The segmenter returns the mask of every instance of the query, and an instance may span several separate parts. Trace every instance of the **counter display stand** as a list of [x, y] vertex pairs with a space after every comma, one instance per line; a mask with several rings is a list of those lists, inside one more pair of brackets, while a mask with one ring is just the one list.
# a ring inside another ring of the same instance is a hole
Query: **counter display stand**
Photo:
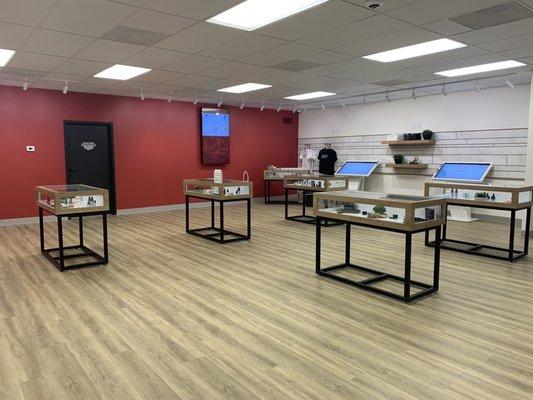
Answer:
[[[186, 233], [193, 235], [222, 244], [244, 240], [249, 240], [251, 237], [251, 200], [253, 196], [253, 186], [252, 182], [224, 179], [222, 183], [214, 183], [212, 179], [185, 179], [183, 184], [186, 201]], [[247, 229], [246, 234], [237, 233], [224, 229], [224, 202], [246, 201], [247, 205]], [[206, 228], [190, 229], [190, 198], [197, 198], [211, 201], [211, 226]], [[219, 221], [220, 227], [215, 227], [215, 202], [219, 203], [220, 212]]]
[[[271, 182], [274, 181], [283, 182], [285, 177], [298, 174], [308, 174], [310, 171], [302, 168], [271, 168], [263, 171], [264, 185], [264, 198], [265, 204], [284, 204], [284, 200], [271, 200]], [[289, 204], [297, 204], [299, 201], [290, 201]]]
[[[447, 238], [447, 224], [444, 225], [440, 246], [446, 249], [513, 262], [528, 255], [529, 239], [529, 234], [524, 235], [523, 250], [515, 250], [515, 239], [516, 213], [520, 210], [526, 210], [526, 232], [530, 231], [531, 209], [533, 202], [533, 186], [497, 186], [478, 184], [471, 184], [447, 182], [425, 182], [424, 195], [437, 194], [445, 197], [447, 205], [463, 206], [486, 209], [510, 211], [510, 221], [509, 242], [507, 247], [500, 247]], [[425, 240], [426, 245], [434, 246], [437, 241], [430, 241], [428, 233]]]
[[[318, 221], [316, 225], [316, 273], [321, 276], [329, 278], [398, 300], [410, 302], [439, 291], [440, 253], [440, 239], [436, 242], [433, 265], [433, 283], [429, 284], [411, 279], [411, 268], [412, 236], [417, 233], [435, 231], [436, 239], [440, 238], [442, 226], [445, 222], [445, 199], [416, 196], [411, 196], [353, 191], [314, 194], [314, 212]], [[404, 276], [400, 276], [381, 271], [377, 269], [356, 265], [351, 262], [351, 225], [360, 226], [404, 234], [405, 240]], [[346, 223], [344, 263], [324, 268], [321, 266], [321, 220], [328, 220]], [[353, 280], [335, 273], [345, 269], [350, 269], [369, 274], [369, 278], [360, 280]], [[387, 280], [403, 284], [403, 293], [398, 293], [380, 288], [373, 285]], [[412, 294], [412, 287], [421, 289]]]
[[[323, 175], [291, 175], [284, 178], [285, 198], [285, 219], [310, 224], [314, 224], [318, 221], [315, 216], [306, 214], [306, 196], [308, 193], [325, 192], [348, 190], [349, 178]], [[301, 191], [303, 195], [302, 212], [300, 215], [289, 216], [289, 190]], [[325, 226], [341, 225], [341, 222], [322, 220]]]
[[[107, 190], [85, 185], [59, 185], [55, 186], [36, 186], [36, 204], [39, 210], [40, 247], [42, 255], [50, 261], [58, 270], [62, 271], [77, 268], [108, 264], [107, 214], [109, 213], [109, 196]], [[84, 245], [83, 218], [87, 216], [102, 215], [104, 256], [100, 255]], [[57, 216], [58, 240], [58, 248], [47, 248], [45, 246], [44, 225], [43, 216], [44, 212]], [[63, 217], [77, 217], [79, 226], [79, 245], [64, 246], [63, 235]], [[92, 260], [67, 265], [68, 261], [81, 258]]]

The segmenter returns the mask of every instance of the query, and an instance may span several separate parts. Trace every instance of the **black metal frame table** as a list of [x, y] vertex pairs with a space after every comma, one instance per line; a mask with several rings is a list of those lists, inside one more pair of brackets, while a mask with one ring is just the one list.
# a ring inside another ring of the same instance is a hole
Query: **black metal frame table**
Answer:
[[[272, 179], [264, 178], [264, 203], [267, 204], [284, 204], [286, 200], [272, 200], [271, 197], [271, 182], [273, 181], [282, 182], [285, 180], [282, 178], [276, 179]], [[288, 204], [299, 204], [298, 200], [292, 200], [288, 202], [290, 203]]]
[[[464, 253], [512, 262], [516, 261], [528, 255], [529, 245], [529, 236], [531, 216], [531, 206], [523, 208], [511, 209], [494, 206], [488, 206], [476, 205], [475, 208], [479, 208], [505, 211], [509, 211], [511, 216], [510, 218], [509, 241], [507, 247], [501, 247], [454, 239], [447, 238], [447, 222], [445, 223], [440, 241], [440, 247], [444, 249], [456, 251]], [[516, 212], [522, 210], [526, 210], [526, 224], [524, 236], [523, 249], [522, 251], [515, 249], [515, 244]], [[428, 231], [425, 236], [425, 244], [430, 247], [435, 246], [437, 239], [431, 241]], [[449, 200], [448, 205], [465, 205], [455, 203]], [[498, 255], [493, 253], [496, 252], [501, 252], [505, 255]]]
[[[41, 254], [47, 259], [61, 272], [68, 270], [107, 264], [109, 260], [108, 251], [108, 239], [107, 216], [108, 212], [98, 212], [90, 213], [90, 212], [72, 215], [55, 215], [57, 219], [58, 243], [58, 247], [54, 248], [46, 248], [45, 244], [44, 221], [44, 213], [49, 211], [39, 207], [39, 218], [40, 244]], [[90, 216], [97, 216], [102, 215], [103, 250], [104, 252], [103, 256], [88, 248], [84, 243], [83, 218]], [[63, 218], [77, 218], [79, 229], [79, 245], [64, 246], [63, 229]], [[65, 265], [65, 261], [78, 258], [92, 258], [94, 261], [83, 262], [75, 264]], [[64, 254], [68, 250], [79, 250], [72, 254]]]
[[[285, 188], [285, 199], [284, 203], [285, 207], [285, 220], [295, 221], [303, 223], [310, 224], [314, 225], [318, 223], [316, 216], [306, 214], [306, 197], [308, 193], [313, 193], [313, 191], [301, 189], [293, 189]], [[289, 190], [298, 190], [302, 192], [303, 199], [302, 204], [302, 214], [289, 216], [289, 204], [291, 204], [288, 199], [289, 193], [288, 195]], [[329, 220], [324, 220], [320, 222], [326, 227], [343, 225], [345, 223]]]
[[[286, 220], [294, 221], [313, 225], [318, 222], [315, 216], [306, 214], [306, 197], [308, 193], [319, 193], [341, 191], [348, 189], [349, 182], [349, 178], [345, 177], [339, 177], [331, 175], [315, 175], [310, 174], [306, 175], [289, 175], [284, 178], [284, 211]], [[302, 214], [289, 216], [289, 190], [293, 190], [302, 192]], [[342, 222], [323, 220], [324, 226], [335, 226], [342, 225]], [[342, 186], [338, 185], [342, 182]]]
[[[190, 195], [186, 195], [186, 201], [185, 205], [186, 215], [186, 233], [222, 244], [251, 239], [251, 198], [246, 198], [219, 200], [210, 199], [211, 207], [211, 227], [190, 229], [190, 199], [191, 197], [205, 200], [205, 197]], [[246, 201], [247, 205], [247, 233], [243, 234], [231, 231], [224, 228], [224, 202], [234, 202], [236, 201]], [[219, 202], [219, 219], [220, 227], [215, 227], [215, 202]], [[225, 238], [228, 236], [233, 236], [229, 239]]]
[[[428, 195], [431, 189], [444, 189], [462, 190], [466, 192], [475, 191], [498, 193], [505, 198], [504, 202], [495, 196], [494, 200], [471, 197], [469, 192], [469, 197], [465, 198], [460, 196], [447, 198], [446, 212], [449, 205], [504, 211], [510, 212], [509, 233], [509, 240], [506, 247], [495, 246], [448, 238], [447, 219], [445, 222], [440, 240], [440, 248], [485, 257], [513, 262], [527, 256], [529, 248], [529, 235], [531, 220], [531, 210], [533, 203], [533, 186], [492, 186], [480, 184], [463, 184], [451, 182], [425, 182], [424, 194]], [[526, 222], [523, 246], [523, 250], [515, 250], [515, 244], [516, 212], [526, 209]], [[429, 233], [425, 233], [425, 246], [435, 246], [437, 239], [431, 241]], [[521, 195], [527, 195], [524, 199]]]
[[[437, 239], [441, 233], [441, 227], [423, 229], [419, 231], [407, 232], [390, 228], [378, 227], [371, 228], [400, 233], [405, 234], [404, 271], [404, 276], [400, 276], [351, 263], [351, 226], [353, 225], [369, 227], [367, 225], [350, 222], [346, 222], [345, 251], [345, 260], [343, 263], [324, 268], [321, 267], [321, 223], [316, 223], [316, 263], [315, 268], [316, 274], [329, 278], [375, 293], [408, 303], [439, 291], [440, 259], [440, 240], [435, 247], [433, 270], [433, 283], [429, 284], [411, 279], [412, 263], [412, 235], [419, 232], [428, 232], [435, 229]], [[369, 278], [357, 281], [331, 273], [344, 268], [352, 269], [364, 272], [374, 276]], [[375, 283], [387, 280], [388, 279], [403, 283], [403, 295], [373, 286]], [[421, 288], [421, 290], [413, 294], [411, 290], [413, 286]], [[319, 221], [325, 218], [317, 217]]]
[[[442, 225], [444, 224], [445, 199], [426, 197], [351, 191], [324, 193], [314, 194], [314, 212], [317, 217], [316, 232], [316, 238], [315, 271], [318, 275], [360, 288], [364, 290], [408, 303], [439, 291], [440, 262], [440, 240], [435, 245], [433, 264], [433, 283], [426, 283], [412, 279], [412, 247], [413, 235], [423, 232], [435, 231], [436, 238], [440, 239]], [[403, 266], [404, 272], [403, 276], [351, 263], [351, 229], [352, 225], [402, 234], [405, 236], [404, 259]], [[329, 220], [345, 222], [345, 243], [344, 262], [323, 268], [321, 261], [322, 239], [321, 233], [322, 225], [321, 220]], [[373, 286], [377, 283], [388, 280], [403, 284], [403, 293], [399, 293]], [[363, 279], [355, 280], [335, 273], [344, 270], [351, 269], [371, 275]], [[369, 214], [367, 210], [372, 210], [381, 205], [384, 214], [379, 216]], [[426, 218], [421, 218], [419, 214], [424, 214]], [[419, 289], [414, 293], [414, 287]]]

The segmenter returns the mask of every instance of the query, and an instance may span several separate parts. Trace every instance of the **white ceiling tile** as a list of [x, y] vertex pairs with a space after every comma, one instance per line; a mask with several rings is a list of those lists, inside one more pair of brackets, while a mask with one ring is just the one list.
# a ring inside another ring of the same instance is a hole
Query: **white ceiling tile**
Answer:
[[367, 67], [375, 65], [376, 62], [361, 58], [355, 58], [349, 60], [343, 61], [306, 70], [305, 73], [315, 75], [327, 75], [325, 76], [332, 75], [338, 73], [350, 72], [355, 70], [361, 68]]
[[76, 54], [76, 58], [81, 59], [95, 61], [116, 63], [131, 56], [139, 51], [144, 50], [142, 46], [135, 45], [119, 42], [100, 39], [97, 39], [83, 50]]
[[345, 53], [351, 54], [355, 56], [362, 56], [380, 52], [433, 40], [441, 38], [441, 35], [419, 28], [412, 28], [386, 35], [380, 36], [376, 38], [358, 42], [350, 45], [338, 48], [335, 50]]
[[283, 75], [289, 73], [288, 71], [274, 68], [262, 67], [249, 72], [243, 73], [239, 75], [240, 78], [249, 82], [257, 82], [268, 79], [272, 77]]
[[85, 36], [76, 35], [68, 33], [48, 30], [44, 29], [36, 29], [26, 43], [23, 48], [24, 51], [58, 56], [71, 57], [85, 47], [95, 39]]
[[207, 69], [227, 62], [227, 61], [209, 57], [193, 55], [191, 56], [168, 65], [163, 68], [166, 70], [185, 73], [193, 73]]
[[213, 81], [213, 78], [199, 75], [187, 74], [189, 75], [181, 75], [177, 77], [166, 82], [168, 84], [185, 87], [197, 87], [208, 82]]
[[69, 74], [73, 74], [89, 76], [93, 76], [97, 73], [102, 71], [112, 65], [111, 63], [104, 63], [84, 60], [74, 59], [69, 59], [54, 71]]
[[182, 53], [174, 51], [155, 48], [151, 47], [152, 48], [147, 48], [122, 61], [126, 65], [157, 69], [164, 66], [190, 56], [188, 53]]
[[97, 78], [93, 77], [89, 77], [79, 82], [80, 87], [81, 86], [85, 86], [93, 88], [102, 89], [110, 87], [117, 84], [116, 80]]
[[56, 0], [2, 0], [0, 8], [0, 20], [2, 21], [31, 26], [37, 26], [40, 22], [52, 8]]
[[170, 35], [188, 27], [197, 21], [190, 19], [164, 13], [144, 9], [140, 9], [121, 22], [121, 25], [154, 32], [158, 32]]
[[532, 18], [522, 20], [496, 26], [463, 33], [454, 36], [453, 39], [472, 45], [476, 44], [505, 39], [511, 37], [533, 33], [533, 18]]
[[191, 53], [196, 53], [215, 46], [243, 35], [243, 31], [208, 23], [198, 23], [158, 43], [155, 47]]
[[134, 81], [154, 83], [159, 83], [168, 81], [177, 77], [181, 75], [181, 74], [173, 72], [157, 70], [152, 70], [131, 80]]
[[394, 64], [409, 68], [415, 68], [426, 65], [442, 63], [443, 62], [458, 60], [482, 55], [491, 53], [486, 50], [470, 46], [444, 52], [430, 55], [422, 57], [418, 57], [406, 60], [395, 62]]
[[533, 65], [533, 57], [525, 57], [523, 58], [519, 58], [518, 60], [524, 63], [531, 65]]
[[241, 61], [264, 66], [270, 66], [307, 56], [314, 54], [319, 51], [319, 49], [297, 43], [288, 43], [281, 46], [261, 52], [261, 53], [256, 54], [242, 58]]
[[69, 81], [69, 86], [73, 85], [78, 82], [83, 80], [87, 77], [83, 75], [72, 74], [68, 74], [55, 72], [52, 72], [43, 77], [43, 79], [50, 79], [64, 81]]
[[109, 1], [101, 0], [60, 0], [52, 11], [47, 16], [42, 25], [45, 28], [74, 33], [83, 34], [96, 37], [100, 36], [118, 24], [136, 9], [131, 6]]
[[439, 20], [452, 18], [458, 16], [487, 8], [507, 2], [506, 0], [472, 0], [468, 1], [462, 0], [423, 0], [416, 3], [412, 4], [387, 12], [388, 15], [416, 25], [422, 25]]
[[203, 55], [227, 59], [234, 60], [279, 46], [287, 42], [279, 39], [262, 36], [251, 33], [248, 33], [242, 36], [206, 50], [201, 53]]
[[31, 34], [34, 28], [24, 26], [0, 22], [0, 48], [14, 50], [18, 50], [25, 42]]
[[[395, 0], [391, 1], [386, 1], [380, 6], [378, 10], [382, 13], [382, 12], [389, 11], [395, 9], [420, 1], [421, 0]], [[361, 6], [362, 7], [366, 7], [366, 0], [345, 0], [346, 2]]]
[[207, 76], [215, 78], [239, 77], [240, 74], [247, 73], [259, 68], [255, 65], [237, 62], [230, 62], [225, 64], [219, 65], [213, 68], [202, 70], [201, 74]]
[[384, 15], [378, 15], [363, 20], [348, 24], [338, 28], [299, 40], [302, 43], [326, 49], [333, 49], [348, 45], [355, 42], [375, 38], [375, 37], [407, 29], [411, 27], [409, 24]]
[[334, 51], [324, 50], [319, 51], [319, 52], [305, 56], [299, 58], [302, 60], [318, 64], [330, 64], [342, 61], [349, 60], [353, 58], [353, 56], [341, 53]]
[[34, 70], [41, 71], [52, 71], [67, 60], [66, 58], [62, 57], [53, 56], [30, 53], [21, 52], [17, 52], [9, 63], [8, 66], [11, 68], [18, 68]]
[[532, 42], [531, 41], [529, 42], [530, 46], [529, 47], [525, 47], [511, 50], [504, 51], [500, 51], [500, 55], [501, 54], [508, 57], [512, 59], [519, 58], [524, 58], [533, 56], [533, 46], [531, 46]]
[[434, 73], [434, 72], [471, 66], [478, 65], [506, 60], [508, 58], [495, 54], [485, 54], [487, 55], [473, 56], [475, 57], [462, 58], [458, 60], [450, 60], [435, 64], [433, 64], [417, 67], [417, 69], [422, 71]]
[[193, 1], [189, 0], [150, 0], [146, 6], [146, 8], [154, 10], [173, 14], [181, 16], [204, 20], [241, 2], [243, 0], [197, 0]]
[[450, 20], [441, 20], [435, 21], [430, 23], [423, 26], [423, 28], [442, 35], [447, 36], [453, 35], [465, 32], [472, 30], [471, 29], [455, 22]]
[[524, 35], [519, 36], [492, 42], [478, 44], [478, 46], [484, 49], [496, 52], [501, 52], [501, 51], [517, 49], [526, 47], [533, 43], [533, 32], [532, 34]]
[[374, 12], [366, 8], [361, 7], [339, 0], [333, 0], [319, 6], [259, 29], [255, 32], [288, 40], [296, 40], [318, 33], [326, 31], [333, 28], [374, 15]]
[[347, 70], [343, 72], [337, 72], [329, 75], [332, 77], [340, 79], [357, 79], [364, 78], [375, 75], [383, 74], [389, 72], [404, 69], [400, 66], [391, 64], [374, 63], [374, 65], [369, 66], [352, 70]]

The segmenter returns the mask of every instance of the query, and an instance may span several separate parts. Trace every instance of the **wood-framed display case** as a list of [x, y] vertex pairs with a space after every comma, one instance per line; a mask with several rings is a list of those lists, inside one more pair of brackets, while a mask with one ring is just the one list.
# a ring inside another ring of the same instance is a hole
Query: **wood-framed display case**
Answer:
[[[354, 191], [321, 192], [314, 195], [314, 213], [317, 219], [316, 228], [316, 251], [315, 270], [318, 275], [352, 285], [362, 289], [408, 303], [439, 291], [440, 257], [440, 240], [435, 247], [433, 263], [433, 280], [431, 284], [411, 279], [412, 238], [415, 233], [434, 231], [436, 238], [440, 239], [441, 227], [444, 223], [446, 201], [442, 198]], [[373, 267], [361, 266], [351, 262], [351, 225], [399, 233], [405, 236], [403, 275], [392, 274]], [[344, 261], [339, 264], [323, 268], [321, 264], [321, 220], [341, 222], [345, 224], [345, 244]], [[342, 274], [342, 270], [355, 270], [369, 276], [357, 281]], [[384, 281], [400, 283], [399, 290], [390, 290], [376, 284]]]

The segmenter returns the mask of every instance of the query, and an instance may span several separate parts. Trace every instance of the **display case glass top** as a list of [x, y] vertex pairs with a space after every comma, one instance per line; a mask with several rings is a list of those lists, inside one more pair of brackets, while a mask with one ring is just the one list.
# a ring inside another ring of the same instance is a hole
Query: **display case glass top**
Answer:
[[201, 178], [199, 179], [185, 179], [183, 182], [184, 194], [189, 196], [221, 201], [227, 201], [239, 199], [253, 198], [253, 183], [248, 181], [224, 179], [221, 183], [215, 183], [212, 178]]
[[344, 177], [325, 175], [302, 174], [304, 175], [292, 175], [284, 177], [284, 186], [286, 189], [290, 189], [310, 191], [318, 192], [335, 191], [342, 191], [348, 189], [349, 181], [349, 177]]
[[109, 211], [109, 195], [108, 190], [81, 184], [68, 184], [66, 185], [49, 185], [36, 187], [36, 202], [37, 206], [55, 215], [65, 215], [91, 213], [105, 212]]
[[517, 210], [527, 208], [533, 206], [533, 186], [508, 184], [500, 185], [448, 182], [430, 181], [425, 183], [424, 190], [424, 195], [437, 195], [445, 197], [449, 204], [498, 209], [513, 209]]
[[434, 227], [445, 224], [445, 212], [446, 200], [442, 197], [415, 196], [402, 194], [370, 192], [346, 190], [334, 192], [318, 193], [314, 195], [314, 216], [356, 223], [362, 225], [388, 227], [398, 230], [407, 231], [415, 231]]

